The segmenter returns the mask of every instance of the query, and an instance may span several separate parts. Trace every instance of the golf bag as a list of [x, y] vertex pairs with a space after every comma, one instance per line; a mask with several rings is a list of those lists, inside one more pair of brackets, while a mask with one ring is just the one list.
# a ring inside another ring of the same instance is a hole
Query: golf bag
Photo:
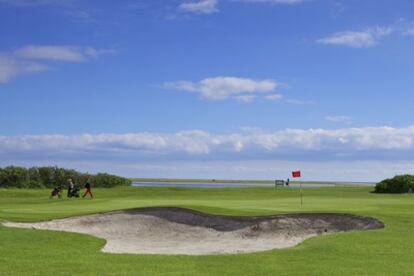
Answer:
[[73, 197], [79, 198], [80, 196], [80, 190], [78, 186], [74, 186], [74, 188], [69, 191], [68, 196], [68, 197], [72, 198]]
[[56, 196], [59, 198], [61, 198], [61, 187], [55, 187], [52, 191], [50, 197], [51, 198], [55, 197]]

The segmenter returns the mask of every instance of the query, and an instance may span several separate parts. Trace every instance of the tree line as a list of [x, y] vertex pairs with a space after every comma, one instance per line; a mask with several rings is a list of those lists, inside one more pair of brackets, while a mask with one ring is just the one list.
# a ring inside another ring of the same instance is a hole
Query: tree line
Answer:
[[83, 186], [88, 181], [95, 187], [103, 187], [108, 188], [116, 186], [130, 186], [132, 181], [126, 178], [104, 173], [92, 174], [86, 173], [82, 173], [72, 169], [67, 169], [56, 167], [33, 167], [29, 168], [13, 166], [9, 166], [4, 168], [0, 168], [0, 188], [52, 188], [61, 185], [63, 188], [67, 186], [69, 177], [77, 185]]
[[399, 175], [389, 179], [386, 179], [378, 183], [377, 184], [375, 188], [375, 192], [380, 193], [410, 193], [414, 192], [414, 175], [410, 175], [406, 174], [407, 175]]

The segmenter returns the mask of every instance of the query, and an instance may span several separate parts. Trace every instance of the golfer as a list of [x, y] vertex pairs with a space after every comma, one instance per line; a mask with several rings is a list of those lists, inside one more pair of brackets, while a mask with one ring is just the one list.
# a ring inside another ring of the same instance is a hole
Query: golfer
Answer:
[[93, 197], [93, 195], [91, 191], [91, 186], [89, 182], [90, 181], [87, 181], [84, 187], [86, 190], [83, 196], [83, 199], [88, 193], [92, 199]]
[[68, 188], [67, 197], [73, 197], [71, 196], [74, 189], [74, 183], [73, 183], [71, 178], [69, 178], [68, 181], [69, 183]]

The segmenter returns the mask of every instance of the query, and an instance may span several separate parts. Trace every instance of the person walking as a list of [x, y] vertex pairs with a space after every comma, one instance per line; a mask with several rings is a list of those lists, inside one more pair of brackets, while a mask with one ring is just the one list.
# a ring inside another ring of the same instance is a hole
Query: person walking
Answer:
[[83, 196], [83, 199], [88, 193], [92, 199], [93, 197], [93, 195], [91, 191], [91, 186], [89, 182], [90, 181], [87, 181], [84, 187], [86, 190]]
[[74, 183], [73, 183], [71, 178], [68, 179], [69, 184], [68, 186], [67, 197], [71, 198], [72, 196], [72, 195], [74, 188]]

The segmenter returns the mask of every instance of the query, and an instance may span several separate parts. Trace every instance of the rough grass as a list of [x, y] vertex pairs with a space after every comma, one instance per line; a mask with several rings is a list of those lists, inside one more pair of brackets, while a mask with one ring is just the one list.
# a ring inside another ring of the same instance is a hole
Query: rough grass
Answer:
[[242, 189], [145, 188], [121, 187], [110, 189], [94, 189], [97, 199], [48, 200], [49, 190], [0, 190], [0, 220], [21, 221], [37, 221], [113, 210], [146, 206], [174, 206], [190, 208], [210, 213], [234, 215], [264, 215], [284, 213], [311, 212], [333, 212], [359, 214], [378, 218], [386, 224], [386, 229], [364, 232], [344, 233], [313, 238], [291, 249], [275, 250], [252, 254], [217, 256], [160, 256], [152, 255], [104, 254], [99, 251], [106, 241], [89, 236], [79, 234], [8, 228], [0, 226], [0, 275], [54, 275], [59, 274], [74, 275], [78, 274], [103, 275], [288, 275], [414, 275], [414, 197], [410, 195], [380, 195], [370, 193], [370, 188], [342, 188], [304, 189], [304, 204], [301, 208], [297, 189], [282, 189], [274, 190], [266, 188]]

